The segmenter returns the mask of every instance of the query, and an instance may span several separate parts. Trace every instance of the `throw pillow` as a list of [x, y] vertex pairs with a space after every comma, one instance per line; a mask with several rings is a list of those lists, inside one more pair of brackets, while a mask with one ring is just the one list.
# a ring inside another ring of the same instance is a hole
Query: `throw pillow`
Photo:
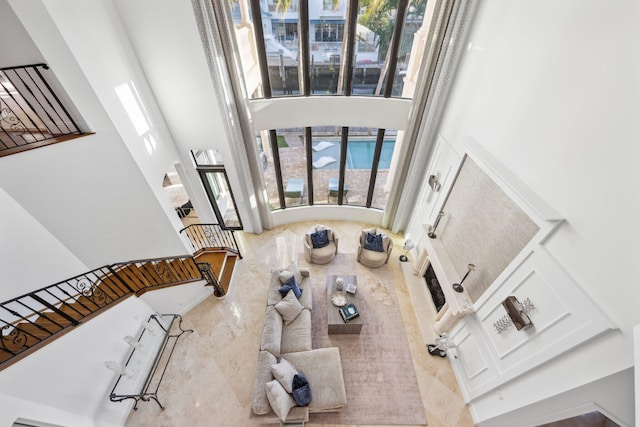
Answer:
[[273, 377], [277, 380], [288, 393], [292, 393], [293, 387], [292, 389], [294, 378], [298, 373], [298, 372], [294, 366], [284, 358], [281, 358], [279, 363], [271, 365], [271, 369]]
[[285, 325], [287, 325], [297, 318], [301, 311], [302, 311], [303, 307], [297, 299], [293, 290], [289, 290], [285, 297], [279, 302], [275, 304], [275, 308], [281, 315]]
[[286, 419], [291, 408], [295, 406], [295, 402], [291, 395], [287, 392], [277, 380], [273, 380], [266, 384], [267, 396], [270, 404], [273, 410], [280, 420], [284, 422]]
[[305, 406], [309, 404], [312, 398], [310, 385], [303, 371], [299, 371], [297, 375], [294, 376], [292, 386], [293, 391], [292, 392], [294, 399], [298, 406]]
[[288, 270], [283, 270], [285, 271], [280, 272], [279, 277], [281, 284], [284, 284], [294, 276], [292, 272]]
[[293, 277], [287, 281], [280, 289], [279, 287], [279, 291], [283, 298], [286, 296], [289, 291], [289, 290], [293, 290], [294, 294], [295, 294], [296, 298], [300, 298], [301, 294], [302, 296], [302, 291], [298, 286], [295, 280], [295, 277]]
[[301, 284], [303, 279], [303, 278], [302, 274], [298, 267], [295, 263], [291, 263], [287, 268], [286, 270], [290, 271], [294, 276], [295, 280], [297, 284]]
[[372, 235], [374, 234], [367, 233], [365, 237], [364, 244], [364, 249], [380, 252], [384, 252], [382, 235], [378, 234]]
[[317, 248], [315, 249], [326, 247], [329, 243], [328, 235], [327, 234], [327, 230], [319, 230], [319, 231], [312, 233], [310, 236], [312, 243], [313, 248]]

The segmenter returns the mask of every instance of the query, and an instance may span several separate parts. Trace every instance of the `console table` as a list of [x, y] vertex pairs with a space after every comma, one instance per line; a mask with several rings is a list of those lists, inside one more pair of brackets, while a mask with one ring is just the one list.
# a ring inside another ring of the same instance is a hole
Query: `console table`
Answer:
[[164, 409], [157, 396], [158, 390], [178, 340], [185, 333], [194, 331], [190, 329], [186, 330], [182, 328], [182, 316], [175, 314], [152, 314], [137, 336], [130, 351], [124, 360], [123, 365], [125, 372], [119, 375], [110, 394], [110, 401], [117, 402], [129, 399], [135, 400], [133, 409], [137, 411], [137, 405], [140, 400], [145, 401], [154, 400], [163, 411]]

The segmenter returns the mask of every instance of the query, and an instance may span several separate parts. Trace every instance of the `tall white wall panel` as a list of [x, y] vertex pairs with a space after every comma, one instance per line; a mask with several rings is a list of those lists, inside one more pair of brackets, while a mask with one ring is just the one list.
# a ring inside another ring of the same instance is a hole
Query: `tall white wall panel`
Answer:
[[[476, 313], [466, 318], [463, 324], [451, 335], [457, 344], [457, 358], [452, 360], [468, 399], [473, 399], [525, 373], [607, 330], [612, 327], [608, 320], [584, 293], [577, 284], [541, 246], [527, 256], [505, 280], [494, 284], [492, 295], [476, 308]], [[519, 331], [513, 326], [499, 334], [493, 324], [507, 313], [501, 303], [509, 296], [516, 296], [519, 301], [529, 298], [536, 308], [528, 314], [534, 326], [528, 329]]]

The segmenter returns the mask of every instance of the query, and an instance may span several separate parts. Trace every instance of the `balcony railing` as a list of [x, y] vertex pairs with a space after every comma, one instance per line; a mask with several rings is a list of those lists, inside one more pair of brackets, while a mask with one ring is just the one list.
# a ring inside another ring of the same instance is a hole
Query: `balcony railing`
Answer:
[[235, 237], [234, 230], [224, 229], [218, 224], [192, 224], [179, 231], [185, 233], [192, 245], [195, 252], [205, 248], [218, 248], [228, 250], [237, 253], [239, 258], [242, 259], [242, 257]]
[[30, 149], [63, 141], [84, 134], [78, 126], [53, 89], [45, 76], [50, 68], [45, 64], [35, 64], [23, 66], [0, 68], [0, 157]]

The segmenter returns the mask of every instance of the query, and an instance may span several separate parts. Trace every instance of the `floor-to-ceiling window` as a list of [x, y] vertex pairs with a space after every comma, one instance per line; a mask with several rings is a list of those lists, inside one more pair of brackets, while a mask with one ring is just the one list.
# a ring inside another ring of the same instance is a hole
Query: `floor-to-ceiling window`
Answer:
[[[409, 60], [413, 35], [422, 23], [426, 0], [279, 0], [239, 0], [243, 14], [235, 14], [237, 42], [241, 53], [246, 53], [250, 43], [238, 29], [250, 22], [255, 38], [254, 44], [261, 72], [261, 81], [256, 90], [250, 87], [251, 98], [272, 98], [298, 96], [340, 96], [365, 95], [389, 98], [402, 96], [404, 74]], [[306, 127], [309, 123], [299, 123], [300, 127], [285, 129], [257, 129], [259, 142], [265, 157], [263, 170], [269, 204], [272, 210], [320, 204], [335, 204], [384, 209], [387, 198], [387, 181], [397, 134], [397, 130], [351, 127], [339, 123], [329, 126]]]
[[[295, 128], [264, 130], [258, 134], [258, 140], [265, 154], [264, 173], [269, 203], [272, 210], [301, 206], [331, 204], [347, 205], [383, 209], [389, 192], [385, 187], [398, 131], [373, 128], [332, 126], [317, 126], [310, 128]], [[276, 134], [276, 145], [271, 145], [271, 134]], [[280, 198], [279, 185], [284, 197]]]

